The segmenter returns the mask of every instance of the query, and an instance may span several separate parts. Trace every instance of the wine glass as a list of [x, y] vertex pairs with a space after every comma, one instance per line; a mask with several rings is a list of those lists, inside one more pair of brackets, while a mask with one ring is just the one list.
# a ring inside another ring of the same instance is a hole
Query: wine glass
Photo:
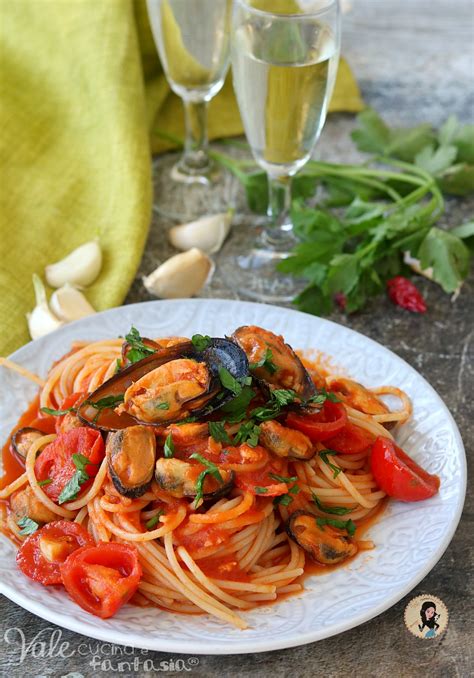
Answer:
[[[147, 8], [154, 40], [168, 81], [172, 89], [183, 101], [185, 117], [185, 134], [184, 151], [181, 158], [171, 169], [171, 175], [174, 180], [187, 186], [196, 185], [209, 188], [220, 176], [208, 153], [207, 114], [208, 103], [222, 88], [230, 62], [230, 25], [232, 0], [147, 0]], [[195, 196], [188, 190], [183, 192], [183, 199], [173, 190], [170, 198], [174, 206], [183, 203], [182, 208], [207, 200], [206, 191], [197, 191]], [[158, 196], [158, 211], [166, 212], [166, 195]]]
[[234, 87], [247, 138], [255, 160], [267, 173], [269, 189], [268, 213], [264, 225], [243, 224], [237, 237], [242, 248], [247, 244], [248, 251], [238, 253], [227, 273], [233, 285], [244, 295], [260, 301], [290, 301], [302, 288], [303, 282], [277, 273], [275, 265], [286, 257], [296, 242], [290, 215], [292, 177], [308, 162], [323, 127], [336, 76], [340, 45], [340, 12], [338, 0], [235, 0], [232, 24], [231, 57]]

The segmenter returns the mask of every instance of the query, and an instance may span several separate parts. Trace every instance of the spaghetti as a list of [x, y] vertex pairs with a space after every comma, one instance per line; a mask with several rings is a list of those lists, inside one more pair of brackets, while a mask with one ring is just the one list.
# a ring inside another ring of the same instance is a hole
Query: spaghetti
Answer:
[[[88, 533], [92, 544], [126, 545], [137, 554], [141, 576], [136, 579], [132, 601], [140, 605], [154, 605], [171, 612], [196, 614], [204, 612], [242, 629], [247, 627], [241, 612], [303, 589], [302, 575], [309, 571], [324, 571], [374, 544], [361, 538], [365, 526], [380, 512], [386, 495], [371, 470], [370, 452], [376, 439], [393, 440], [390, 426], [403, 424], [411, 415], [411, 403], [404, 392], [389, 385], [370, 390], [340, 377], [318, 375], [312, 382], [301, 362], [280, 338], [260, 328], [252, 328], [254, 339], [252, 347], [238, 335], [234, 340], [250, 361], [250, 372], [236, 385], [232, 381], [231, 405], [250, 388], [253, 394], [238, 417], [219, 412], [219, 405], [191, 422], [140, 422], [141, 429], [153, 425], [158, 467], [193, 469], [194, 496], [164, 481], [165, 473], [157, 474], [136, 496], [126, 495], [115, 482], [108, 444], [115, 434], [108, 432], [107, 458], [102, 451], [97, 461], [85, 451], [67, 450], [63, 443], [73, 430], [86, 428], [103, 440], [91, 426], [102, 426], [100, 417], [88, 426], [77, 403], [94, 402], [91, 393], [131, 370], [130, 350], [141, 348], [136, 365], [169, 350], [187, 346], [184, 340], [142, 340], [136, 332], [135, 343], [119, 339], [77, 344], [53, 366], [44, 380], [5, 359], [2, 364], [40, 385], [39, 396], [26, 424], [45, 432], [30, 445], [22, 465], [0, 492], [0, 498], [7, 503], [3, 529], [19, 546], [38, 537], [20, 528], [26, 518], [38, 528], [37, 505], [50, 512], [57, 521], [69, 521]], [[309, 532], [295, 521], [309, 518], [314, 522], [317, 546], [304, 543]], [[331, 562], [325, 543], [328, 539], [347, 555]], [[91, 582], [87, 595], [100, 599], [104, 583]], [[400, 401], [400, 408], [391, 412], [382, 399], [393, 395]], [[71, 596], [88, 611], [94, 611], [72, 593], [61, 565], [62, 580]], [[128, 404], [126, 391], [118, 408], [114, 400], [113, 416]], [[53, 492], [61, 472], [65, 478], [59, 496]], [[329, 405], [344, 414], [341, 427]], [[67, 496], [70, 483], [77, 482], [77, 493]], [[323, 432], [326, 425], [335, 428], [329, 437]], [[171, 361], [154, 370], [171, 370]], [[6, 447], [4, 455], [13, 455], [12, 447]], [[63, 565], [76, 555], [67, 553]], [[43, 477], [45, 463], [51, 476]], [[315, 561], [315, 552], [327, 555]], [[60, 471], [58, 458], [66, 459]], [[302, 387], [295, 376], [303, 375]]]

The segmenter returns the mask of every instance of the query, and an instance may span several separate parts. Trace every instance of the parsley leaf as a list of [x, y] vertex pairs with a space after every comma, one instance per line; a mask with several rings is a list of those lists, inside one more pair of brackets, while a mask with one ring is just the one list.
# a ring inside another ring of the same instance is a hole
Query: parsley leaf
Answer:
[[145, 528], [146, 526], [147, 530], [152, 530], [158, 523], [161, 516], [165, 513], [163, 508], [159, 510], [157, 514], [156, 514], [145, 523]]
[[231, 440], [229, 436], [224, 427], [224, 422], [215, 422], [209, 421], [208, 426], [209, 432], [212, 438], [217, 442], [222, 442], [226, 444], [231, 444]]
[[254, 489], [257, 494], [265, 494], [268, 492], [268, 488], [266, 487], [259, 486], [255, 486]]
[[171, 433], [169, 433], [165, 441], [164, 446], [164, 457], [167, 458], [172, 458], [174, 455], [175, 449]]
[[324, 530], [324, 526], [328, 525], [340, 529], [345, 529], [350, 537], [354, 536], [356, 530], [356, 526], [354, 522], [350, 519], [346, 521], [342, 520], [327, 518], [317, 517], [316, 522], [319, 527]]
[[87, 465], [95, 465], [89, 459], [89, 458], [81, 454], [76, 453], [72, 455], [72, 460], [76, 469], [76, 471], [72, 477], [63, 488], [58, 498], [58, 504], [62, 504], [68, 501], [76, 498], [80, 491], [82, 485], [90, 479], [88, 474], [85, 469]]
[[155, 407], [156, 410], [168, 410], [170, 406], [168, 402], [163, 402], [165, 401], [158, 403]]
[[230, 422], [237, 422], [244, 418], [250, 403], [255, 396], [255, 392], [250, 386], [243, 386], [239, 394], [234, 398], [225, 404], [221, 409], [222, 412], [231, 416], [226, 416], [226, 420]]
[[277, 372], [279, 368], [275, 364], [273, 361], [273, 354], [270, 348], [267, 348], [263, 356], [260, 361], [254, 363], [250, 363], [249, 367], [252, 370], [262, 367], [271, 374], [273, 374]]
[[196, 494], [193, 503], [194, 507], [197, 507], [199, 503], [204, 497], [204, 492], [203, 487], [204, 481], [207, 475], [211, 475], [222, 485], [224, 481], [218, 467], [198, 453], [193, 453], [190, 457], [191, 459], [195, 459], [206, 467], [199, 475], [196, 481], [195, 490], [196, 488]]
[[37, 481], [38, 486], [42, 487], [48, 485], [52, 483], [52, 479], [49, 478], [47, 479]]
[[130, 363], [135, 363], [152, 354], [156, 351], [145, 345], [137, 329], [133, 325], [128, 334], [125, 335], [125, 340], [131, 349], [127, 353], [127, 358]]
[[237, 445], [243, 443], [247, 443], [250, 447], [255, 447], [258, 443], [260, 431], [260, 427], [251, 420], [242, 424], [233, 439], [232, 444]]
[[220, 367], [218, 371], [219, 376], [221, 383], [223, 387], [229, 390], [236, 396], [240, 394], [242, 390], [242, 385], [225, 367]]
[[295, 391], [291, 389], [276, 389], [271, 391], [271, 396], [275, 401], [279, 407], [283, 407], [293, 402], [297, 397], [297, 395]]
[[418, 255], [422, 269], [433, 267], [433, 278], [448, 293], [455, 291], [466, 276], [469, 270], [469, 251], [465, 244], [457, 236], [433, 226], [425, 237], [418, 251]]
[[337, 451], [329, 450], [324, 450], [319, 453], [319, 455], [325, 464], [326, 463], [333, 472], [333, 476], [334, 480], [339, 474], [342, 470], [341, 468], [335, 465], [329, 461], [328, 456], [337, 455], [338, 453]]
[[313, 491], [312, 496], [313, 501], [320, 510], [326, 513], [336, 515], [344, 515], [348, 513], [352, 512], [353, 509], [348, 508], [344, 507], [335, 507], [326, 505], [322, 503]]
[[25, 516], [18, 521], [17, 525], [21, 528], [20, 533], [22, 536], [31, 535], [39, 528], [39, 524], [28, 517]]
[[209, 345], [211, 341], [211, 337], [207, 335], [194, 334], [191, 339], [193, 345], [198, 352], [204, 351]]
[[73, 407], [71, 407], [64, 409], [53, 409], [45, 407], [40, 407], [40, 411], [48, 415], [53, 416], [62, 416], [70, 412], [74, 412], [77, 410]]
[[276, 496], [273, 500], [273, 504], [276, 506], [280, 505], [285, 506], [287, 506], [293, 502], [293, 497], [289, 494], [283, 494], [285, 495]]
[[286, 477], [273, 473], [268, 473], [269, 477], [278, 481], [278, 482], [285, 483], [289, 483], [297, 481], [297, 476], [290, 477]]

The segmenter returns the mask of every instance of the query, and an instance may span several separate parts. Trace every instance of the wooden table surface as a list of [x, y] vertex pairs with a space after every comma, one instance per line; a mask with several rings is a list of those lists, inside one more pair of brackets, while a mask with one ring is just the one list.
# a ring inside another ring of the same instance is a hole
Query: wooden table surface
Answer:
[[[254, 655], [189, 657], [110, 646], [53, 626], [20, 608], [8, 600], [1, 598], [0, 671], [4, 677], [40, 676], [80, 678], [98, 675], [147, 676], [159, 672], [169, 676], [181, 672], [201, 676], [284, 676], [367, 677], [398, 676], [465, 677], [472, 675], [472, 605], [473, 493], [469, 488], [464, 513], [454, 539], [435, 568], [412, 592], [384, 614], [339, 636], [297, 648]], [[406, 125], [426, 120], [437, 126], [452, 112], [465, 122], [474, 122], [473, 83], [474, 67], [473, 4], [468, 0], [352, 0], [353, 10], [344, 17], [343, 52], [355, 71], [365, 99], [392, 124]], [[363, 311], [348, 318], [337, 314], [332, 318], [386, 345], [416, 368], [440, 394], [450, 408], [462, 433], [469, 459], [474, 440], [473, 410], [474, 392], [474, 292], [472, 275], [455, 303], [427, 280], [420, 283], [430, 310], [425, 316], [415, 316], [391, 306], [383, 297], [374, 301]], [[404, 628], [403, 613], [408, 600], [423, 592], [438, 596], [448, 606], [450, 617], [447, 632], [436, 640], [418, 640]], [[328, 160], [349, 162], [358, 158], [348, 135], [354, 123], [351, 115], [330, 116], [315, 155]], [[140, 271], [126, 302], [148, 299], [139, 280], [170, 254], [164, 231], [165, 222], [155, 217]], [[474, 200], [449, 200], [445, 223], [453, 226], [473, 216]], [[219, 271], [203, 296], [237, 298]]]

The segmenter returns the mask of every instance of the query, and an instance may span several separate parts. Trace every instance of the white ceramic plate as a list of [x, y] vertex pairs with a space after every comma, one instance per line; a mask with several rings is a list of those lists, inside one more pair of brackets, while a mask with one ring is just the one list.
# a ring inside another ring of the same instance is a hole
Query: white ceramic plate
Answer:
[[[151, 302], [114, 309], [74, 323], [17, 351], [11, 358], [34, 372], [45, 376], [52, 362], [67, 351], [74, 339], [94, 340], [124, 335], [133, 323], [144, 336], [191, 335], [195, 333], [223, 336], [243, 324], [257, 324], [281, 334], [296, 348], [317, 348], [333, 357], [348, 375], [369, 386], [392, 384], [404, 389], [411, 396], [414, 406], [414, 417], [400, 432], [398, 441], [425, 469], [441, 477], [441, 491], [429, 501], [410, 504], [391, 502], [380, 520], [370, 529], [369, 536], [376, 544], [376, 550], [359, 556], [347, 566], [306, 581], [306, 589], [300, 596], [246, 613], [249, 629], [240, 631], [207, 616], [180, 616], [158, 610], [126, 606], [114, 618], [104, 621], [88, 614], [71, 602], [62, 590], [39, 585], [18, 573], [15, 564], [15, 548], [5, 537], [0, 539], [0, 591], [27, 610], [55, 624], [98, 639], [146, 649], [197, 654], [253, 653], [296, 646], [325, 638], [354, 627], [381, 613], [401, 599], [433, 568], [447, 547], [458, 523], [464, 499], [466, 482], [465, 457], [461, 438], [453, 418], [436, 392], [415, 370], [393, 353], [360, 334], [328, 321], [291, 310], [253, 303], [222, 300], [180, 300]], [[35, 385], [10, 371], [0, 367], [0, 440], [5, 442], [18, 417], [35, 394]]]

